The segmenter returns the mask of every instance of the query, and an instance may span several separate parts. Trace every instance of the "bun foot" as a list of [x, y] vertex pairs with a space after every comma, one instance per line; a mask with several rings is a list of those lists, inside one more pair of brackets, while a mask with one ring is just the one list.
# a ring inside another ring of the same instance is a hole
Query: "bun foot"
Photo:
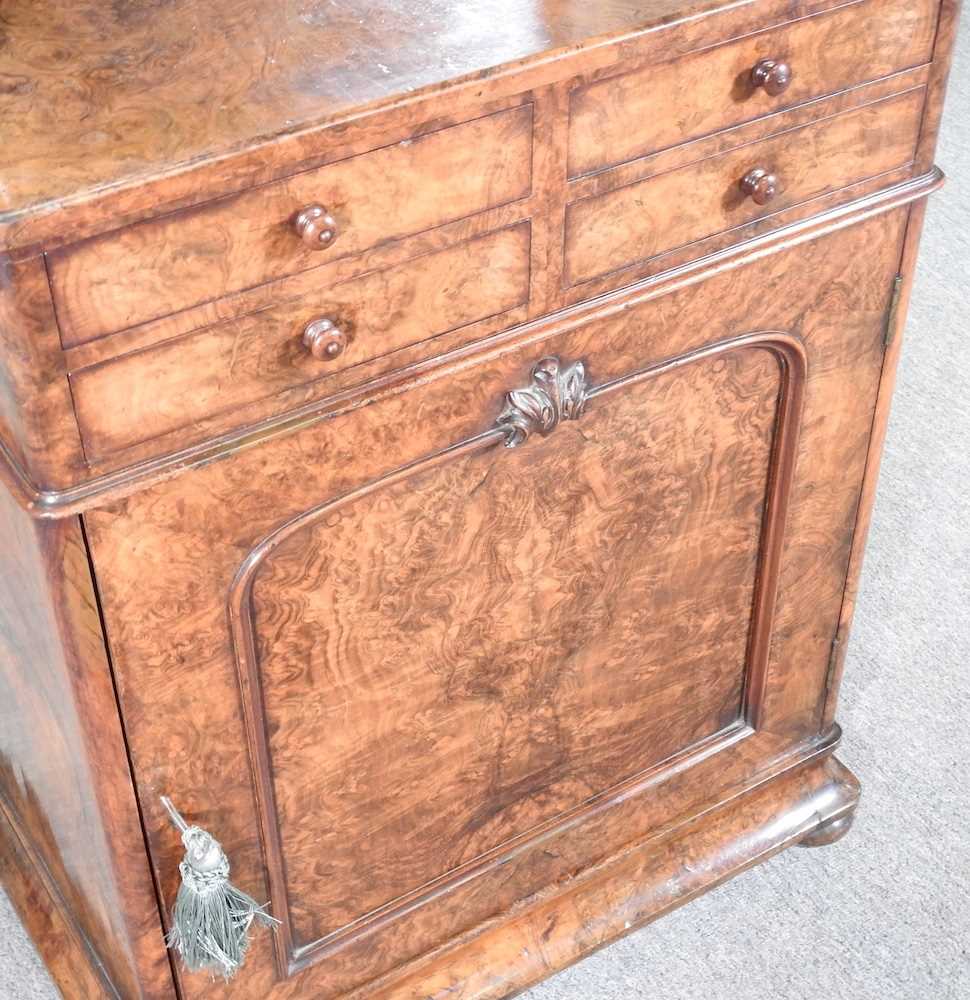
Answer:
[[847, 834], [853, 825], [855, 814], [853, 811], [823, 823], [811, 831], [799, 842], [799, 846], [811, 848], [827, 846], [835, 843]]

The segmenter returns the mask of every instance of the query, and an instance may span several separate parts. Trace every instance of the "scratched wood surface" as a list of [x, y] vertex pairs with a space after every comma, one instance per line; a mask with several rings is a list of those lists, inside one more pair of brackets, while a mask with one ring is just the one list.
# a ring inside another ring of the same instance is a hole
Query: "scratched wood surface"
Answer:
[[[490, 426], [505, 391], [521, 382], [531, 363], [544, 354], [586, 359], [597, 384], [708, 343], [755, 330], [786, 330], [804, 338], [809, 355], [808, 384], [772, 635], [763, 725], [757, 734], [666, 781], [664, 796], [639, 794], [585, 823], [581, 834], [558, 836], [552, 858], [536, 850], [484, 873], [459, 890], [433, 898], [380, 932], [347, 941], [276, 983], [271, 943], [264, 935], [256, 941], [244, 988], [254, 996], [293, 997], [306, 990], [328, 997], [421, 954], [451, 935], [500, 912], [521, 897], [602, 855], [681, 812], [695, 807], [819, 734], [820, 702], [838, 618], [883, 355], [883, 330], [907, 209], [754, 263], [577, 327], [551, 325], [543, 340], [415, 384], [410, 390], [151, 488], [86, 515], [132, 753], [142, 788], [178, 788], [188, 816], [221, 832], [241, 883], [263, 899], [269, 892], [248, 756], [253, 747], [241, 710], [235, 654], [226, 614], [230, 588], [245, 555], [284, 521]], [[167, 900], [173, 899], [180, 848], [153, 794], [141, 796], [155, 865]], [[293, 886], [293, 896], [330, 891], [318, 885], [331, 859], [321, 852], [317, 877]], [[189, 996], [222, 996], [222, 988], [197, 977], [184, 982]], [[276, 665], [277, 684], [305, 675], [305, 661]], [[380, 708], [368, 700], [356, 706], [361, 725]], [[441, 810], [462, 814], [464, 802], [442, 795]], [[288, 607], [301, 612], [310, 602], [302, 596]], [[380, 532], [380, 517], [367, 523], [367, 532]], [[577, 448], [585, 426], [574, 424]], [[288, 723], [278, 712], [270, 728]], [[455, 764], [442, 755], [444, 774]], [[361, 533], [360, 546], [377, 546]]]
[[[739, 798], [710, 816], [635, 849], [587, 878], [574, 880], [556, 899], [544, 901], [446, 954], [437, 965], [412, 968], [405, 978], [379, 984], [369, 995], [375, 1000], [426, 1000], [430, 997], [464, 996], [481, 1000], [504, 1000], [509, 982], [527, 988], [639, 926], [691, 901], [702, 892], [750, 866], [756, 856], [760, 861], [799, 839], [803, 817], [814, 813], [833, 818], [835, 823], [858, 802], [859, 790], [855, 777], [833, 758], [819, 766], [804, 768]], [[778, 835], [778, 842], [769, 848], [756, 832], [767, 822]], [[498, 981], [493, 971], [496, 955], [508, 976]], [[707, 863], [684, 865], [684, 857], [696, 857], [702, 852]], [[348, 1000], [361, 1000], [364, 994], [354, 993]], [[607, 914], [601, 919], [589, 919], [594, 914]]]
[[[570, 175], [577, 175], [639, 157], [723, 129], [928, 62], [932, 58], [939, 4], [934, 0], [867, 0], [767, 31], [749, 35], [735, 42], [594, 83], [574, 91], [571, 103], [569, 153]], [[775, 95], [752, 83], [751, 71], [762, 58], [787, 63], [792, 79], [782, 93]], [[657, 107], [678, 107], [677, 115], [655, 114]]]

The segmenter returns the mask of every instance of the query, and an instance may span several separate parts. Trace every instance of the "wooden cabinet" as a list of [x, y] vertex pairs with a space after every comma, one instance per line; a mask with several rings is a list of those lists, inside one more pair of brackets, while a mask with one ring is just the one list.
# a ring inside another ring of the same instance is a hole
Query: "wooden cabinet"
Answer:
[[[41, 210], [21, 177], [19, 215], [8, 215], [0, 301], [3, 581], [0, 585], [0, 795], [6, 883], [66, 996], [395, 1000], [506, 997], [788, 845], [829, 843], [849, 829], [859, 786], [837, 760], [836, 697], [925, 197], [941, 182], [931, 158], [956, 9], [950, 2], [755, 3], [746, 11], [676, 2], [648, 17], [636, 4], [543, 4], [542, 31], [519, 9], [501, 45], [471, 13], [454, 34], [425, 35], [412, 8], [389, 3], [399, 34], [340, 24], [345, 38], [381, 69], [322, 68], [309, 86], [314, 19], [281, 27], [266, 4], [251, 43], [273, 51], [279, 70], [233, 65], [209, 96], [269, 116], [288, 88], [315, 121], [239, 136], [233, 115], [205, 141], [178, 118], [167, 143], [148, 125], [143, 145], [154, 172], [96, 156], [87, 175], [71, 129]], [[220, 839], [235, 883], [269, 907], [280, 926], [253, 930], [246, 962], [230, 982], [188, 972], [164, 950], [183, 850], [160, 796]], [[799, 81], [782, 97], [773, 77], [744, 108], [712, 103], [717, 83], [778, 48]], [[126, 36], [128, 46], [153, 38], [179, 75], [192, 72], [185, 28], [159, 8]], [[642, 80], [657, 72], [670, 99], [642, 124]], [[106, 12], [92, 9], [106, 53], [123, 43]], [[712, 81], [699, 118], [685, 79]], [[42, 143], [40, 116], [20, 156], [28, 168]], [[26, 12], [12, 27], [17, 38], [40, 31]], [[465, 69], [428, 80], [426, 63]], [[170, 116], [183, 93], [161, 89]]]
[[[276, 938], [276, 962], [307, 996], [336, 996], [421, 954], [660, 829], [682, 813], [819, 753], [835, 739], [821, 711], [883, 359], [885, 324], [904, 219], [899, 213], [663, 297], [629, 301], [620, 316], [595, 308], [569, 331], [552, 321], [525, 346], [379, 402], [93, 511], [85, 517], [136, 771], [150, 789], [142, 807], [157, 818], [152, 850], [167, 896], [178, 886], [171, 830], [158, 809], [156, 790], [208, 788], [181, 796], [227, 838], [244, 882], [260, 887], [284, 923]], [[785, 287], [786, 293], [757, 307], [730, 291], [738, 285]], [[247, 978], [271, 995], [274, 963], [247, 966]], [[819, 281], [845, 289], [838, 303], [819, 299]]]

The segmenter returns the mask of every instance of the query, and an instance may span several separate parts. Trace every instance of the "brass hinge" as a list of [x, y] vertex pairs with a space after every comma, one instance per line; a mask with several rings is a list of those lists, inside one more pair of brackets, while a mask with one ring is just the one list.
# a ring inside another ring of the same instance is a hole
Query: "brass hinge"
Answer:
[[830, 649], [830, 654], [826, 672], [825, 689], [827, 693], [831, 691], [832, 686], [838, 666], [845, 639], [845, 630], [843, 626], [839, 626], [835, 636], [832, 641]]
[[887, 350], [894, 341], [898, 331], [899, 310], [902, 296], [904, 279], [902, 275], [897, 274], [894, 278], [884, 337], [884, 345]]

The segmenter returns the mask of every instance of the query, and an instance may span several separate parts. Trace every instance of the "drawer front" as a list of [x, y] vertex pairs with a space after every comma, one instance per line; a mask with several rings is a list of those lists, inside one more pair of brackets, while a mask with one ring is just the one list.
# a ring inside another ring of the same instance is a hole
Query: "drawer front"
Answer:
[[[758, 777], [794, 750], [814, 746], [882, 365], [884, 326], [907, 214], [899, 211], [672, 293], [533, 328], [522, 343], [416, 381], [405, 391], [242, 450], [85, 515], [149, 845], [167, 905], [177, 890], [181, 845], [157, 798], [163, 788], [190, 819], [217, 834], [231, 858], [234, 882], [271, 906], [282, 927], [258, 932], [231, 994], [263, 1000], [302, 996], [333, 1000], [466, 932]], [[223, 984], [180, 972], [185, 998], [225, 996]]]
[[[868, 0], [688, 56], [675, 61], [595, 83], [577, 90], [572, 97], [569, 148], [570, 175], [575, 176], [625, 161], [825, 95], [930, 61], [938, 11], [938, 0]], [[763, 59], [776, 64], [763, 83], [756, 85], [751, 74]], [[791, 71], [786, 85], [781, 63]]]
[[[348, 255], [359, 253], [386, 241], [415, 234], [527, 196], [531, 187], [532, 108], [528, 105], [435, 132], [310, 171], [195, 210], [136, 225], [51, 255], [51, 279], [64, 346], [71, 346]], [[331, 243], [310, 246], [298, 235], [295, 222], [302, 209], [313, 204], [324, 207], [334, 219], [336, 236]]]
[[[693, 242], [750, 223], [816, 197], [907, 165], [912, 160], [918, 135], [925, 92], [922, 88], [814, 123], [570, 205], [566, 225], [566, 282], [571, 286]], [[759, 174], [775, 178], [772, 198], [761, 204], [771, 192], [753, 185]], [[741, 184], [747, 177], [753, 186], [747, 194]]]
[[88, 458], [95, 458], [281, 392], [511, 309], [527, 301], [530, 267], [530, 224], [526, 223], [475, 239], [446, 250], [287, 300], [287, 281], [280, 284], [280, 305], [70, 374], [79, 424]]

